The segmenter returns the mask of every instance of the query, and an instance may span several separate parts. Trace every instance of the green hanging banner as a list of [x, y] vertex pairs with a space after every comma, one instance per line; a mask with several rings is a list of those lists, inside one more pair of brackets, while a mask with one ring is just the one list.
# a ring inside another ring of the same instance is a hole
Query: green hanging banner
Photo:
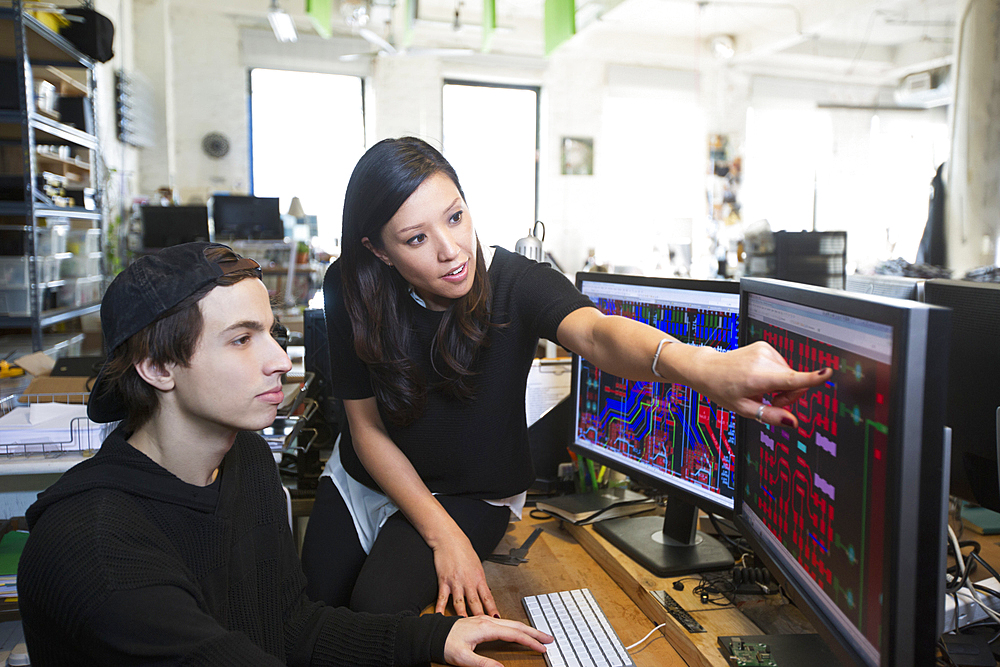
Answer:
[[406, 0], [405, 9], [405, 19], [401, 45], [404, 48], [411, 46], [413, 41], [415, 24], [417, 13], [417, 0]]
[[569, 39], [576, 33], [575, 20], [575, 0], [545, 0], [544, 32], [545, 40], [545, 54], [550, 55], [556, 48]]
[[318, 34], [324, 38], [330, 38], [332, 35], [331, 23], [332, 17], [332, 0], [306, 0], [306, 13], [311, 20]]
[[483, 0], [482, 33], [482, 39], [481, 50], [484, 54], [490, 51], [492, 39], [496, 28], [496, 4], [495, 0]]

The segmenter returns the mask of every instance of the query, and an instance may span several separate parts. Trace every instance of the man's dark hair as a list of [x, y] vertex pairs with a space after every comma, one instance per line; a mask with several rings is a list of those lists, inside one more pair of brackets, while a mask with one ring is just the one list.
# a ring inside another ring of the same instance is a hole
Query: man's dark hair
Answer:
[[[155, 414], [159, 405], [158, 391], [140, 377], [134, 366], [147, 359], [160, 368], [170, 363], [187, 367], [203, 331], [204, 320], [198, 303], [215, 287], [233, 285], [244, 279], [258, 277], [254, 269], [245, 269], [222, 275], [213, 283], [209, 283], [167, 311], [158, 319], [123, 342], [107, 361], [104, 371], [109, 390], [117, 391], [124, 401], [128, 414], [124, 422], [128, 433], [133, 433], [147, 423]], [[210, 261], [216, 262], [239, 259], [237, 255], [227, 248], [222, 246], [208, 249], [205, 254]]]

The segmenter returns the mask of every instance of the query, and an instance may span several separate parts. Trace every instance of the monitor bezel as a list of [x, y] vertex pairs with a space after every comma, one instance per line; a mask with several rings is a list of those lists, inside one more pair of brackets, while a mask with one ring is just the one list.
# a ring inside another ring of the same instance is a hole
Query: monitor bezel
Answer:
[[[741, 280], [740, 345], [748, 343], [748, 308], [751, 294], [758, 295], [893, 326], [893, 340], [890, 409], [890, 447], [886, 475], [886, 516], [897, 519], [884, 521], [882, 641], [877, 662], [853, 639], [841, 617], [829, 617], [804, 589], [805, 576], [789, 565], [795, 562], [790, 553], [775, 553], [759, 538], [743, 513], [744, 466], [747, 458], [741, 455], [736, 467], [737, 490], [733, 518], [739, 530], [841, 659], [860, 665], [932, 665], [943, 616], [943, 582], [946, 550], [944, 533], [947, 523], [947, 458], [944, 437], [943, 400], [945, 392], [949, 315], [948, 310], [913, 301], [852, 293], [769, 279], [745, 279]], [[736, 438], [744, 448], [749, 440], [748, 429], [758, 425], [748, 419], [739, 419]]]
[[[625, 474], [639, 483], [664, 492], [668, 497], [677, 496], [680, 500], [694, 504], [703, 510], [731, 521], [734, 508], [693, 492], [668, 480], [650, 474], [641, 468], [635, 467], [606, 455], [599, 449], [594, 449], [577, 443], [576, 439], [578, 414], [577, 409], [578, 405], [579, 355], [574, 353], [572, 364], [571, 397], [573, 404], [573, 439], [569, 446], [572, 451]], [[576, 287], [583, 293], [583, 281], [633, 285], [648, 287], [686, 290], [738, 295], [740, 287], [737, 281], [706, 280], [679, 278], [666, 278], [621, 274], [578, 272], [576, 276]]]

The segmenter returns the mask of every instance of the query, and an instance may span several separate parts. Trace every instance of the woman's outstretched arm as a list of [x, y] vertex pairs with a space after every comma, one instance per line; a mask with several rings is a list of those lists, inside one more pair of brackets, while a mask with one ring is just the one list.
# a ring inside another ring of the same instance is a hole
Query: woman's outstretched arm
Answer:
[[[784, 408], [793, 403], [809, 388], [830, 378], [830, 368], [808, 373], [793, 371], [778, 352], [762, 341], [724, 353], [711, 348], [687, 345], [656, 329], [640, 322], [619, 316], [608, 316], [593, 308], [582, 308], [567, 315], [560, 324], [557, 333], [560, 343], [602, 369], [621, 377], [635, 380], [684, 384], [707, 396], [721, 406], [745, 417], [756, 418], [773, 425], [798, 425], [794, 415]], [[770, 395], [770, 406], [762, 403], [764, 395]]]

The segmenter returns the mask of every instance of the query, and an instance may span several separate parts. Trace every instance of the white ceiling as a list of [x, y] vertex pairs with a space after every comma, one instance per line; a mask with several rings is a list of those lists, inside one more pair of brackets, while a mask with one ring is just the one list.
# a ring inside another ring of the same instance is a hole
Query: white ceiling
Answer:
[[[583, 54], [617, 55], [622, 62], [691, 69], [712, 57], [709, 48], [713, 36], [732, 36], [736, 52], [727, 64], [746, 73], [893, 86], [905, 75], [951, 64], [959, 0], [577, 0], [577, 36], [559, 48]], [[344, 3], [367, 2], [371, 18], [366, 27], [395, 45], [411, 49], [454, 47], [481, 49], [482, 0], [416, 0], [416, 18], [409, 32], [404, 0], [339, 0]], [[543, 8], [546, 0], [495, 0], [498, 26], [490, 51], [491, 56], [544, 57]], [[304, 0], [278, 0], [296, 19], [301, 31], [311, 30], [304, 14]], [[358, 34], [335, 10], [334, 29], [340, 35]], [[266, 0], [254, 0], [265, 7]]]
[[[645, 49], [667, 60], [705, 57], [704, 47], [717, 35], [731, 35], [736, 46], [731, 65], [753, 71], [820, 78], [841, 78], [869, 83], [895, 84], [904, 74], [937, 66], [949, 62], [953, 49], [957, 0], [793, 0], [786, 2], [758, 0], [577, 0], [578, 35], [574, 40], [619, 44], [619, 50]], [[542, 0], [497, 0], [498, 25], [541, 27]], [[460, 22], [478, 23], [479, 11], [466, 0], [419, 0], [418, 17], [453, 18], [457, 2]]]

